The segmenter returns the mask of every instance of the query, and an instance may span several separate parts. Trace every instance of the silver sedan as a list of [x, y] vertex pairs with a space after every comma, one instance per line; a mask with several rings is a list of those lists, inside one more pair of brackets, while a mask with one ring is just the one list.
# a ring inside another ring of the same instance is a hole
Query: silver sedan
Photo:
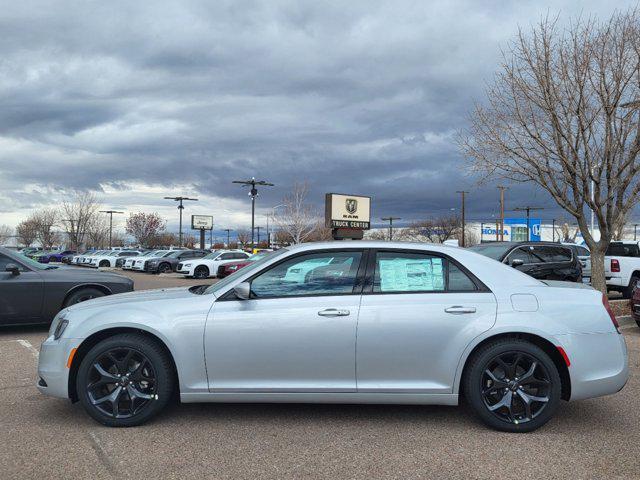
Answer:
[[515, 432], [532, 431], [547, 422], [555, 413], [561, 400], [577, 400], [614, 393], [623, 387], [628, 377], [626, 345], [605, 297], [594, 289], [573, 283], [538, 281], [498, 262], [464, 249], [434, 245], [361, 241], [308, 244], [281, 249], [209, 287], [180, 288], [123, 294], [85, 302], [63, 310], [55, 319], [40, 352], [38, 389], [43, 393], [80, 402], [91, 417], [108, 426], [137, 426], [160, 412], [178, 392], [181, 402], [311, 402], [457, 405], [462, 395], [480, 419], [493, 428]]

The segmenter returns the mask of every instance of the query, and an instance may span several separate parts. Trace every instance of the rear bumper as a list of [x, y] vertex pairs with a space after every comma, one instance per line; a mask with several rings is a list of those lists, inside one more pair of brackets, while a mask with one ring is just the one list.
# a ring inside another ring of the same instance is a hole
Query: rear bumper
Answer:
[[571, 400], [578, 400], [612, 394], [621, 390], [627, 382], [629, 374], [628, 365], [628, 354], [623, 334], [612, 333], [574, 334], [556, 336], [560, 343], [567, 353], [571, 363], [569, 370], [571, 381]]
[[624, 287], [628, 286], [623, 281], [622, 277], [611, 276], [606, 279], [606, 282], [607, 286], [612, 287]]

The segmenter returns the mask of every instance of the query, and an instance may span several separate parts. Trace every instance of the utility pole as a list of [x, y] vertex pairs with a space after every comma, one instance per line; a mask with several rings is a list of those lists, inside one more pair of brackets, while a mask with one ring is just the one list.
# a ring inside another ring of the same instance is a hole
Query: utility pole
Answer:
[[532, 211], [545, 210], [543, 209], [545, 208], [541, 207], [523, 206], [525, 207], [518, 207], [513, 210], [516, 211], [526, 211], [527, 234], [527, 241], [530, 241], [530, 212]]
[[111, 250], [112, 246], [112, 232], [113, 218], [113, 214], [122, 214], [125, 212], [119, 211], [111, 210], [108, 210], [104, 211], [99, 211], [100, 213], [104, 213], [109, 214], [109, 219], [110, 217], [109, 224], [109, 247]]
[[555, 242], [555, 226], [556, 218], [552, 219], [552, 241]]
[[465, 195], [470, 192], [464, 191], [459, 191], [455, 192], [461, 194], [461, 199], [462, 203], [461, 208], [461, 222], [462, 226], [461, 237], [461, 245], [463, 248], [466, 246], [465, 239]]
[[183, 243], [182, 238], [183, 240], [182, 225], [182, 212], [184, 208], [183, 201], [198, 201], [198, 198], [192, 198], [186, 197], [179, 196], [175, 197], [163, 197], [166, 199], [173, 200], [179, 202], [178, 208], [179, 210], [179, 246], [182, 247]]
[[255, 227], [257, 231], [257, 243], [259, 247], [260, 241], [260, 229], [263, 227], [257, 226]]
[[637, 230], [638, 224], [634, 224], [634, 241], [638, 240], [637, 239]]
[[227, 232], [227, 248], [230, 248], [230, 232], [234, 230], [228, 228], [223, 230]]
[[251, 191], [250, 189], [249, 195], [251, 198], [252, 211], [251, 234], [251, 243], [252, 251], [255, 247], [254, 239], [255, 221], [255, 200], [258, 195], [258, 192], [256, 188], [257, 185], [264, 186], [274, 186], [274, 184], [264, 181], [265, 180], [256, 181], [254, 176], [251, 180], [240, 180], [232, 181], [232, 183], [236, 183], [245, 186], [251, 186]]
[[382, 217], [381, 220], [390, 222], [389, 223], [389, 241], [393, 241], [393, 221], [395, 220], [399, 220], [402, 218], [398, 217], [394, 217], [390, 216], [391, 217]]
[[499, 186], [497, 187], [500, 191], [500, 241], [504, 241], [504, 218], [505, 220], [504, 213], [504, 191], [505, 191], [507, 187], [503, 186]]

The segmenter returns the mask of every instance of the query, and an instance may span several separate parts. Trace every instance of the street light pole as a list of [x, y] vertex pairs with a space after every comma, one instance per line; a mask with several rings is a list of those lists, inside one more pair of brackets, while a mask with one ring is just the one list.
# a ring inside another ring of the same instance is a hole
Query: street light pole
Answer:
[[109, 214], [109, 219], [110, 217], [109, 224], [109, 247], [111, 250], [112, 246], [112, 232], [113, 218], [113, 214], [123, 214], [124, 212], [112, 210], [108, 210], [106, 211], [100, 211], [100, 213], [104, 213]]
[[240, 180], [232, 181], [232, 183], [236, 183], [245, 186], [251, 186], [249, 195], [251, 198], [251, 207], [252, 205], [251, 214], [252, 218], [251, 225], [251, 241], [252, 251], [255, 247], [254, 239], [255, 221], [255, 200], [258, 195], [258, 192], [256, 188], [257, 185], [264, 186], [274, 186], [274, 184], [264, 181], [265, 180], [256, 181], [254, 176], [251, 180]]
[[227, 248], [230, 248], [230, 232], [233, 230], [228, 228], [223, 230], [227, 232]]
[[466, 246], [465, 239], [465, 195], [470, 192], [464, 191], [459, 191], [455, 192], [461, 194], [461, 203], [462, 201], [461, 210], [461, 222], [462, 226], [461, 239], [461, 245], [463, 248]]
[[179, 202], [178, 208], [179, 210], [179, 245], [181, 248], [183, 243], [182, 241], [183, 237], [182, 228], [182, 212], [184, 208], [183, 201], [198, 201], [198, 198], [192, 198], [186, 197], [179, 196], [175, 197], [163, 197], [166, 199], [173, 200]]
[[399, 220], [402, 218], [398, 217], [394, 217], [390, 216], [391, 217], [382, 217], [381, 220], [390, 222], [389, 223], [389, 241], [393, 241], [393, 221], [395, 220]]
[[504, 191], [505, 191], [507, 187], [501, 186], [496, 187], [500, 190], [500, 241], [504, 241], [504, 221], [505, 217], [504, 216]]

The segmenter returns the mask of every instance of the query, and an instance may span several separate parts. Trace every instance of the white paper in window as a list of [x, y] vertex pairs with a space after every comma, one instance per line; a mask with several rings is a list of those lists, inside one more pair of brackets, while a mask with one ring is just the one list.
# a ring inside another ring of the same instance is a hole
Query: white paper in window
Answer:
[[380, 277], [380, 290], [384, 292], [405, 291], [444, 291], [444, 272], [442, 259], [438, 258], [422, 259], [396, 258], [394, 259], [383, 259], [379, 261]]

